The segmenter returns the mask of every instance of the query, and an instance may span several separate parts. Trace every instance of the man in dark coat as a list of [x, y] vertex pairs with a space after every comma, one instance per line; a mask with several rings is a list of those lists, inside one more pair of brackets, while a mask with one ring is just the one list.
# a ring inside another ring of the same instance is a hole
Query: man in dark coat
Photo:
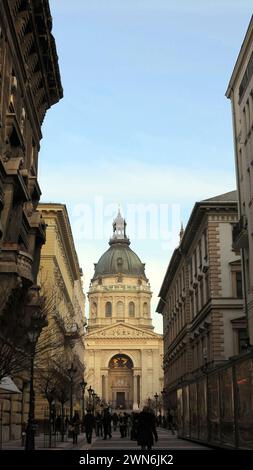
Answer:
[[108, 435], [110, 439], [112, 436], [111, 425], [112, 417], [110, 413], [109, 408], [108, 408], [104, 410], [103, 419], [102, 418], [104, 433], [104, 440], [108, 439], [107, 438], [107, 434]]
[[138, 435], [137, 439], [138, 445], [140, 445], [143, 451], [144, 450], [146, 449], [151, 450], [153, 445], [154, 445], [154, 437], [156, 442], [157, 442], [158, 438], [156, 430], [156, 421], [155, 416], [152, 412], [148, 407], [144, 407], [142, 412], [140, 413], [138, 423]]
[[87, 410], [87, 413], [84, 418], [84, 423], [86, 436], [87, 442], [88, 443], [90, 444], [92, 440], [92, 436], [93, 430], [95, 424], [95, 420], [91, 410]]

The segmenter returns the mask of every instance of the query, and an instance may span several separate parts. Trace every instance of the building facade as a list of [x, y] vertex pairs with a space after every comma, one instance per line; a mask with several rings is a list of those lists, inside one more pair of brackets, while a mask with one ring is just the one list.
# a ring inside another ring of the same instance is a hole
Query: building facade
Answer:
[[[52, 33], [52, 21], [48, 0], [32, 2], [25, 0], [1, 0], [0, 5], [0, 341], [1, 345], [0, 364], [0, 375], [6, 375], [3, 351], [7, 341], [11, 348], [18, 347], [26, 350], [28, 346], [27, 330], [42, 327], [47, 323], [41, 311], [40, 324], [35, 324], [42, 306], [37, 281], [41, 247], [45, 240], [45, 225], [37, 208], [41, 193], [37, 178], [39, 149], [42, 136], [41, 127], [46, 111], [63, 97], [55, 43]], [[25, 392], [29, 378], [17, 378], [17, 385], [22, 393], [18, 396], [1, 395], [2, 408], [1, 433], [4, 440], [19, 436], [22, 422], [25, 418], [27, 410]], [[9, 375], [13, 375], [9, 361], [7, 369]]]
[[246, 337], [246, 323], [243, 311], [243, 301], [240, 253], [233, 250], [232, 245], [232, 232], [237, 220], [237, 193], [235, 191], [197, 203], [194, 208], [185, 231], [181, 235], [180, 245], [174, 252], [167, 270], [159, 295], [160, 299], [157, 311], [163, 315], [164, 335], [164, 376], [167, 406], [177, 408], [177, 389], [182, 382], [193, 379], [204, 374], [238, 353], [245, 347]]
[[36, 385], [38, 394], [41, 398], [36, 400], [36, 419], [42, 421], [46, 418], [49, 406], [47, 395], [48, 387], [52, 393], [50, 397], [55, 403], [55, 415], [61, 414], [60, 393], [63, 387], [66, 391], [64, 395], [65, 415], [70, 416], [70, 391], [71, 385], [69, 372], [72, 366], [73, 376], [72, 393], [73, 409], [80, 404], [80, 383], [83, 379], [85, 368], [84, 339], [86, 323], [85, 312], [85, 297], [82, 284], [82, 273], [76, 252], [66, 206], [61, 204], [39, 204], [39, 209], [47, 228], [46, 242], [43, 246], [41, 253], [39, 280], [43, 294], [46, 300], [46, 305], [48, 325], [43, 329], [38, 342], [36, 361], [36, 365], [38, 373]]
[[95, 266], [95, 270], [88, 294], [89, 302], [89, 309], [88, 332], [85, 342], [86, 354], [86, 381], [101, 398], [106, 403], [117, 409], [139, 409], [150, 399], [163, 388], [163, 373], [162, 369], [163, 347], [162, 336], [153, 331], [150, 307], [151, 294], [150, 285], [145, 273], [145, 266], [134, 252], [129, 248], [130, 242], [126, 234], [126, 223], [119, 212], [113, 224], [113, 235], [109, 243], [110, 247], [101, 257]]
[[248, 322], [248, 328], [249, 344], [253, 347], [253, 235], [253, 143], [253, 16], [252, 18], [243, 43], [227, 90], [226, 95], [231, 101], [232, 109], [234, 138], [235, 158], [239, 206], [239, 221], [234, 230], [234, 247], [242, 251], [245, 304], [245, 312]]

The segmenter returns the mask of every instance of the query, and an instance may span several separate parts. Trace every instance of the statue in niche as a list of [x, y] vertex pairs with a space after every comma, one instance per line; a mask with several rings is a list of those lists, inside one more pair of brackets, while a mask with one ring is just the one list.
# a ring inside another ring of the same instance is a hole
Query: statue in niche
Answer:
[[94, 320], [97, 316], [97, 306], [96, 302], [93, 302], [91, 308], [91, 315]]

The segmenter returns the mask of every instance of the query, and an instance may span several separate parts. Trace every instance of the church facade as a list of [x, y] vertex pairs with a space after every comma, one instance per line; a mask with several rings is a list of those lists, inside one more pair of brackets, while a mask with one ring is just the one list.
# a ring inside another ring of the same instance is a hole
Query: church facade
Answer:
[[150, 285], [145, 273], [145, 266], [134, 252], [130, 248], [130, 241], [126, 235], [126, 223], [119, 212], [113, 223], [113, 235], [109, 242], [110, 247], [101, 257], [95, 266], [95, 270], [88, 294], [89, 308], [88, 333], [85, 340], [86, 358], [86, 382], [100, 397], [104, 403], [109, 405], [114, 409], [131, 409], [138, 410], [163, 389], [163, 339], [162, 335], [155, 333], [151, 318], [150, 303], [152, 294], [150, 289]]

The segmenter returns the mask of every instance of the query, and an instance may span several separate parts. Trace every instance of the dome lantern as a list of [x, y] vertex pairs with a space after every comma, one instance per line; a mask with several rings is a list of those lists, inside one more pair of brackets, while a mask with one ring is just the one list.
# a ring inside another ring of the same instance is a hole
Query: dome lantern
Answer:
[[113, 223], [113, 234], [109, 242], [110, 246], [111, 245], [115, 243], [125, 243], [129, 245], [130, 245], [130, 241], [128, 237], [126, 235], [126, 225], [127, 225], [125, 220], [122, 216], [119, 208], [117, 216], [114, 220]]

